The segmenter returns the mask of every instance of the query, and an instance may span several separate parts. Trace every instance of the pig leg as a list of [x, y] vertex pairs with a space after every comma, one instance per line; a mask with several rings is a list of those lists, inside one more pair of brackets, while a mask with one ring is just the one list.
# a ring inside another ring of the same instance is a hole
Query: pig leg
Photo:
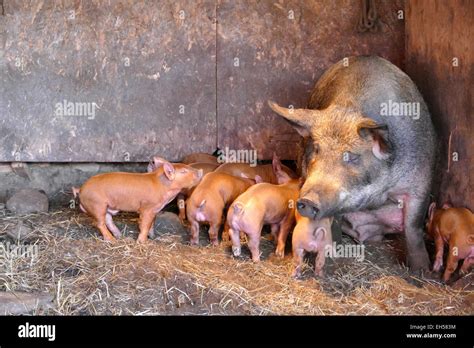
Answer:
[[405, 229], [406, 243], [408, 253], [407, 258], [408, 264], [414, 272], [415, 271], [428, 270], [430, 262], [423, 238], [423, 222], [425, 211], [426, 202], [413, 196], [405, 195], [403, 202], [403, 217]]
[[277, 243], [279, 231], [280, 229], [280, 225], [278, 224], [271, 224], [271, 235], [274, 242]]
[[263, 227], [263, 224], [260, 224], [257, 226], [252, 230], [252, 229], [246, 232], [248, 239], [248, 247], [250, 250], [252, 257], [252, 261], [257, 262], [261, 261], [260, 260], [260, 253], [259, 246], [261, 234], [261, 231]]
[[222, 241], [224, 242], [228, 242], [230, 239], [229, 228], [230, 228], [227, 222], [225, 222], [224, 225], [224, 229], [222, 235]]
[[323, 270], [323, 269], [325, 262], [326, 257], [325, 256], [324, 250], [320, 250], [317, 252], [317, 256], [315, 258], [315, 263], [314, 274], [317, 276], [322, 277], [324, 273]]
[[121, 233], [119, 229], [114, 223], [112, 218], [112, 214], [111, 214], [108, 212], [107, 211], [105, 218], [105, 222], [107, 227], [114, 236], [115, 238], [119, 238], [121, 237]]
[[94, 218], [95, 224], [95, 225], [99, 230], [103, 236], [104, 240], [107, 241], [114, 241], [115, 239], [108, 229], [107, 230], [106, 222], [107, 206], [98, 204], [91, 206], [86, 206], [86, 209], [89, 214]]
[[210, 224], [209, 231], [209, 237], [210, 241], [213, 246], [218, 246], [219, 243], [218, 238], [218, 233], [220, 229], [221, 224], [220, 223], [214, 223]]
[[240, 235], [240, 231], [229, 227], [229, 228], [228, 232], [232, 242], [232, 251], [234, 256], [237, 257], [241, 255], [241, 248]]
[[259, 262], [260, 260], [260, 249], [259, 251], [260, 235], [257, 233], [253, 233], [248, 235], [249, 239], [248, 242], [248, 246], [250, 250], [252, 257], [252, 261], [255, 262]]
[[438, 273], [443, 265], [443, 263], [444, 243], [441, 235], [437, 229], [435, 232], [435, 244], [436, 252], [435, 261], [433, 267], [433, 271]]
[[293, 260], [295, 268], [294, 269], [292, 276], [296, 278], [301, 276], [301, 269], [303, 264], [304, 254], [304, 249], [302, 248], [295, 248], [294, 246], [293, 251]]
[[139, 235], [137, 241], [139, 243], [144, 243], [147, 241], [149, 232], [154, 220], [156, 214], [155, 214], [153, 210], [144, 210], [140, 212], [139, 221], [139, 231], [140, 229]]
[[191, 226], [190, 231], [191, 235], [190, 240], [190, 244], [193, 245], [199, 245], [199, 236], [200, 226], [199, 222], [188, 216], [188, 221], [189, 221]]
[[277, 246], [277, 247], [275, 252], [278, 257], [283, 258], [284, 258], [284, 254], [285, 250], [286, 242], [289, 232], [292, 226], [294, 221], [293, 216], [295, 215], [294, 214], [292, 210], [285, 218], [281, 223], [278, 235]]
[[450, 243], [448, 255], [446, 264], [446, 268], [443, 276], [443, 280], [447, 283], [452, 274], [456, 269], [458, 265], [459, 259], [458, 255], [459, 249], [458, 251], [456, 247], [454, 247], [455, 243]]
[[186, 211], [185, 196], [183, 193], [179, 193], [177, 197], [177, 201], [179, 212], [179, 218], [183, 224], [186, 219]]
[[148, 233], [148, 237], [152, 239], [154, 239], [156, 235], [155, 236], [154, 225], [154, 220], [151, 225], [150, 229]]
[[472, 257], [470, 257], [465, 259], [461, 268], [460, 271], [461, 274], [466, 274], [468, 273], [470, 268], [474, 263], [474, 258]]

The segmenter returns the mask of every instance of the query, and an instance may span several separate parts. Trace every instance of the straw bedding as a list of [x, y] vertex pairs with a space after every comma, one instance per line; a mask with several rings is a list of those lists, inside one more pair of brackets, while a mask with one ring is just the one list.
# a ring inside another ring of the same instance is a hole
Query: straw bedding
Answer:
[[[312, 271], [313, 257], [308, 258], [301, 280], [291, 279], [292, 261], [290, 249], [283, 260], [273, 256], [273, 244], [266, 235], [261, 239], [262, 261], [256, 265], [250, 261], [249, 252], [243, 244], [243, 258], [233, 259], [229, 242], [224, 242], [218, 247], [209, 247], [206, 233], [201, 232], [201, 244], [200, 248], [187, 245], [188, 236], [182, 231], [173, 233], [156, 230], [157, 238], [144, 245], [136, 245], [137, 227], [135, 214], [119, 214], [114, 220], [125, 236], [113, 244], [104, 242], [86, 215], [73, 209], [57, 207], [46, 213], [16, 217], [4, 212], [0, 219], [0, 246], [12, 241], [6, 232], [20, 221], [34, 230], [34, 236], [27, 242], [38, 247], [38, 253], [34, 258], [0, 253], [0, 291], [46, 292], [54, 296], [54, 305], [47, 309], [37, 309], [31, 314], [64, 315], [168, 315], [172, 314], [219, 315], [404, 315], [412, 314], [472, 315], [474, 311], [473, 273], [467, 275], [458, 286], [448, 286], [441, 283], [437, 274], [422, 278], [413, 276], [400, 262], [400, 240], [394, 239], [366, 246], [365, 260], [345, 259], [340, 258], [327, 261], [324, 278], [314, 278]], [[354, 243], [347, 237], [343, 237], [343, 243]]]

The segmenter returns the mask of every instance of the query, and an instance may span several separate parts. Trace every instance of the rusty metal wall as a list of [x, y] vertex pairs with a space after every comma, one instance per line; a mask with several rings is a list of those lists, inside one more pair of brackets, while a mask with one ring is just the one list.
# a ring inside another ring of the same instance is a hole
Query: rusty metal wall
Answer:
[[417, 84], [429, 106], [439, 138], [439, 164], [436, 176], [438, 180], [435, 186], [435, 194], [439, 204], [449, 201], [457, 206], [464, 206], [474, 210], [474, 180], [471, 175], [474, 171], [474, 135], [473, 114], [474, 94], [472, 90], [474, 85], [474, 28], [473, 24], [474, 14], [474, 1], [458, 0], [449, 1], [435, 0], [409, 0], [407, 4], [406, 39], [406, 51], [407, 71]]
[[[151, 154], [159, 153], [172, 160], [179, 160], [182, 155], [196, 151], [212, 152], [216, 147], [238, 149], [256, 149], [260, 159], [269, 159], [274, 149], [285, 159], [295, 159], [298, 136], [290, 127], [270, 111], [266, 104], [268, 98], [287, 105], [304, 106], [314, 83], [327, 67], [343, 57], [358, 54], [379, 54], [402, 67], [404, 58], [404, 23], [396, 15], [404, 6], [404, 0], [384, 0], [376, 2], [381, 23], [379, 33], [357, 33], [356, 26], [360, 11], [360, 2], [353, 0], [269, 0], [127, 1], [71, 0], [57, 1], [4, 0], [5, 15], [0, 17], [0, 161], [87, 162], [147, 161]], [[77, 109], [70, 111], [77, 116], [68, 116], [71, 106]], [[89, 110], [77, 110], [84, 105]]]
[[3, 0], [5, 16], [0, 15], [0, 161], [93, 161], [100, 162], [147, 161], [152, 154], [160, 153], [172, 160], [177, 160], [183, 155], [193, 151], [214, 151], [216, 142], [215, 77], [215, 4], [214, 0], [132, 1], [67, 0], [63, 1], [45, 0], [35, 1]]
[[404, 20], [398, 18], [400, 10], [404, 11], [404, 1], [375, 1], [380, 20], [379, 32], [358, 33], [356, 29], [361, 7], [360, 1], [349, 0], [319, 1], [292, 0], [278, 1], [237, 0], [232, 1], [220, 0], [217, 11], [218, 21], [217, 68], [218, 88], [218, 145], [222, 148], [229, 147], [235, 149], [257, 149], [259, 159], [270, 159], [274, 149], [283, 159], [294, 159], [297, 154], [297, 144], [300, 136], [268, 108], [266, 101], [272, 99], [283, 105], [292, 105], [296, 107], [305, 107], [311, 91], [316, 81], [328, 67], [342, 58], [353, 55], [376, 54], [388, 59], [399, 67], [403, 67], [404, 55]]

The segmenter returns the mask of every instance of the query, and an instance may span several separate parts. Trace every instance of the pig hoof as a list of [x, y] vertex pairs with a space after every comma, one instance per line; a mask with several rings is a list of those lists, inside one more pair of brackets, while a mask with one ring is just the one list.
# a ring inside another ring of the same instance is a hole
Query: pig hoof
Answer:
[[147, 243], [148, 239], [147, 241], [147, 238], [138, 238], [137, 240], [137, 244], [143, 244]]
[[292, 276], [294, 279], [299, 279], [301, 276], [301, 272], [299, 271], [293, 271]]
[[239, 247], [232, 247], [232, 252], [235, 257], [237, 257], [241, 256], [241, 248]]
[[276, 253], [276, 256], [280, 258], [284, 258], [284, 251], [276, 250], [275, 255]]
[[319, 277], [320, 278], [324, 277], [324, 273], [323, 270], [318, 270], [320, 271], [315, 271], [314, 273], [315, 277]]
[[438, 261], [434, 263], [433, 267], [433, 271], [435, 272], [439, 272], [442, 266], [442, 262], [438, 262]]

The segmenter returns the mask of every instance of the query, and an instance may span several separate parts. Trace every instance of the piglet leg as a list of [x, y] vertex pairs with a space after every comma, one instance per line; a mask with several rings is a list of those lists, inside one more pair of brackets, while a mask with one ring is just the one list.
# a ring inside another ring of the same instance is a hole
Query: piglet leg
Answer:
[[111, 214], [107, 212], [105, 218], [105, 222], [107, 227], [114, 236], [116, 238], [120, 238], [121, 236], [121, 232], [118, 227], [114, 224]]
[[154, 220], [156, 214], [151, 210], [144, 210], [140, 212], [139, 223], [139, 231], [140, 229], [139, 235], [137, 241], [139, 243], [144, 243], [147, 241], [149, 232]]
[[293, 211], [290, 212], [281, 223], [278, 235], [277, 243], [277, 247], [275, 252], [276, 254], [279, 258], [283, 258], [285, 250], [286, 242], [289, 232], [292, 226], [294, 221], [293, 217], [294, 215]]
[[468, 273], [470, 268], [474, 263], [474, 257], [470, 257], [465, 259], [464, 258], [463, 264], [460, 270], [461, 275], [462, 274], [466, 274]]
[[441, 268], [443, 265], [443, 261], [444, 243], [439, 231], [435, 231], [435, 244], [436, 252], [435, 261], [433, 267], [433, 271], [438, 272], [439, 272]]
[[447, 283], [452, 274], [456, 269], [458, 265], [459, 259], [458, 254], [459, 250], [451, 243], [450, 243], [448, 255], [446, 264], [446, 268], [443, 276], [443, 280]]
[[292, 276], [296, 278], [301, 276], [301, 271], [303, 263], [304, 252], [304, 248], [293, 248], [293, 254], [294, 270]]
[[325, 263], [325, 259], [326, 259], [324, 250], [319, 250], [315, 259], [315, 265], [314, 272], [316, 276], [322, 277], [324, 273], [323, 270], [323, 268]]
[[241, 248], [240, 235], [240, 231], [232, 228], [229, 228], [228, 232], [232, 242], [232, 251], [234, 256], [237, 257], [241, 255]]
[[191, 233], [190, 240], [190, 244], [193, 245], [199, 245], [199, 235], [200, 227], [199, 222], [198, 222], [192, 218], [187, 217], [191, 225], [190, 232]]
[[213, 246], [217, 246], [219, 244], [218, 239], [218, 234], [220, 227], [220, 223], [212, 223], [209, 228], [209, 237], [210, 241]]
[[179, 193], [177, 197], [177, 201], [179, 212], [179, 219], [183, 224], [186, 219], [186, 209], [185, 196], [183, 193]]

